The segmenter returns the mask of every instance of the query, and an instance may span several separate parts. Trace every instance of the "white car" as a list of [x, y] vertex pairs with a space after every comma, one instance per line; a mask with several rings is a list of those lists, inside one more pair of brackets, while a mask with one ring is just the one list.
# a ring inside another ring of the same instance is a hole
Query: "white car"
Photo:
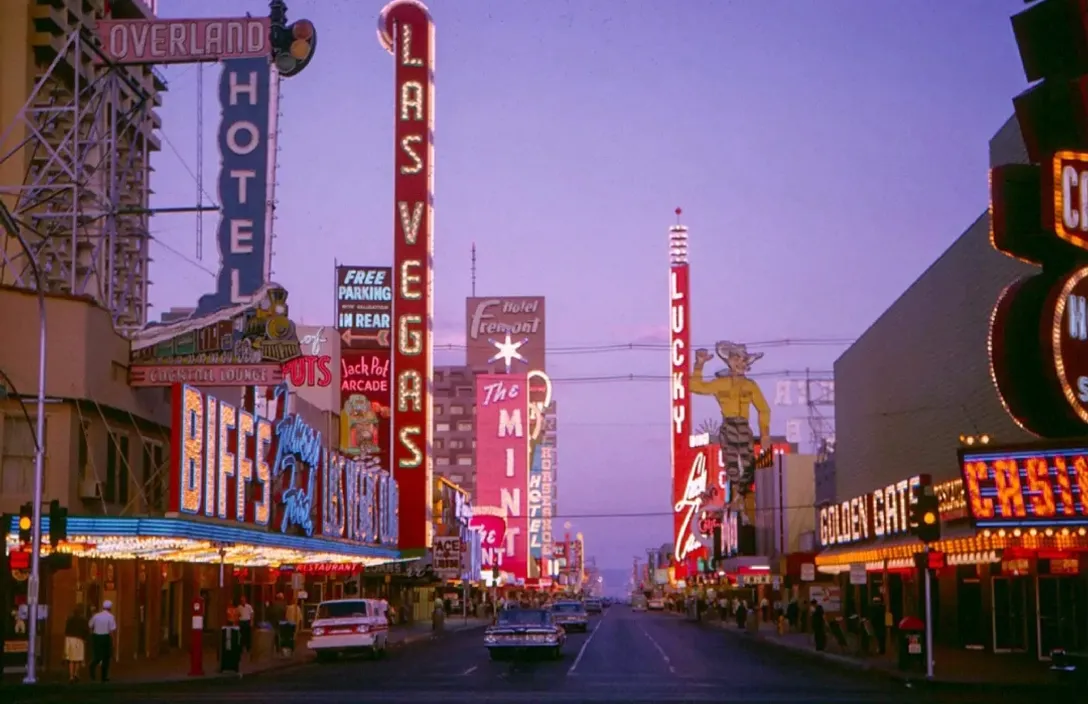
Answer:
[[319, 660], [327, 661], [341, 654], [362, 653], [377, 657], [387, 652], [389, 627], [387, 618], [388, 604], [384, 600], [372, 599], [342, 599], [321, 602], [311, 627], [311, 636], [308, 647], [315, 652]]
[[647, 608], [650, 610], [664, 610], [664, 599], [660, 598], [653, 598], [648, 601]]

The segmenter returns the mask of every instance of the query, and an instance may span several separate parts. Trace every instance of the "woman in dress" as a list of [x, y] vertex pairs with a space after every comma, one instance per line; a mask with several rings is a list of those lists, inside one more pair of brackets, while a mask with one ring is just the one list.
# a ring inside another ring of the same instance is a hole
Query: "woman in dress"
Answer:
[[79, 674], [85, 660], [85, 644], [89, 636], [88, 620], [84, 615], [82, 605], [76, 605], [66, 622], [65, 633], [64, 656], [68, 663], [70, 682], [78, 682]]

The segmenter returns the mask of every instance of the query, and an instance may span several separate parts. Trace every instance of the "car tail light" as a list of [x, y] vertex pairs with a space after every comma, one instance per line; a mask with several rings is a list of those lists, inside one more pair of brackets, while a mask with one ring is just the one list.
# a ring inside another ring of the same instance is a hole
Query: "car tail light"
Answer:
[[369, 629], [368, 625], [360, 625], [355, 627], [355, 632], [361, 634], [368, 633]]
[[321, 636], [325, 634], [325, 628], [321, 627], [317, 627], [313, 629], [313, 635], [316, 636]]

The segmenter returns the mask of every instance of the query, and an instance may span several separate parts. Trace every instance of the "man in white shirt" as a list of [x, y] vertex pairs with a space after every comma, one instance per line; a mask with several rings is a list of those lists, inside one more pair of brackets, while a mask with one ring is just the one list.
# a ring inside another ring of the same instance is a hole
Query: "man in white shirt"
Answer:
[[103, 602], [101, 610], [94, 614], [89, 621], [89, 625], [92, 642], [92, 658], [89, 668], [91, 681], [94, 680], [98, 665], [102, 664], [102, 682], [109, 682], [109, 670], [112, 657], [112, 635], [117, 629], [116, 620], [111, 612], [112, 608], [112, 602], [108, 600]]
[[247, 653], [251, 649], [253, 609], [252, 605], [247, 602], [245, 596], [241, 596], [237, 610], [240, 628], [240, 638], [242, 651]]

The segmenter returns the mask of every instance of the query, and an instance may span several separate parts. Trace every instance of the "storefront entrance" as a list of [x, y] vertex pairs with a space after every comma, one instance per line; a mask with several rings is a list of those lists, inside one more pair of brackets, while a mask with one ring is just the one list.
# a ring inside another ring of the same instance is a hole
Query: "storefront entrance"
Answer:
[[1075, 576], [1039, 576], [1037, 593], [1038, 605], [1038, 658], [1049, 659], [1051, 652], [1058, 647], [1077, 652], [1088, 646], [1088, 607], [1085, 581]]
[[1027, 588], [1028, 578], [1016, 576], [994, 576], [992, 580], [993, 612], [993, 652], [1025, 652], [1027, 648]]
[[957, 597], [957, 614], [960, 645], [970, 650], [985, 650], [987, 638], [984, 610], [982, 581], [977, 575], [977, 568], [973, 565], [957, 567], [959, 579]]

